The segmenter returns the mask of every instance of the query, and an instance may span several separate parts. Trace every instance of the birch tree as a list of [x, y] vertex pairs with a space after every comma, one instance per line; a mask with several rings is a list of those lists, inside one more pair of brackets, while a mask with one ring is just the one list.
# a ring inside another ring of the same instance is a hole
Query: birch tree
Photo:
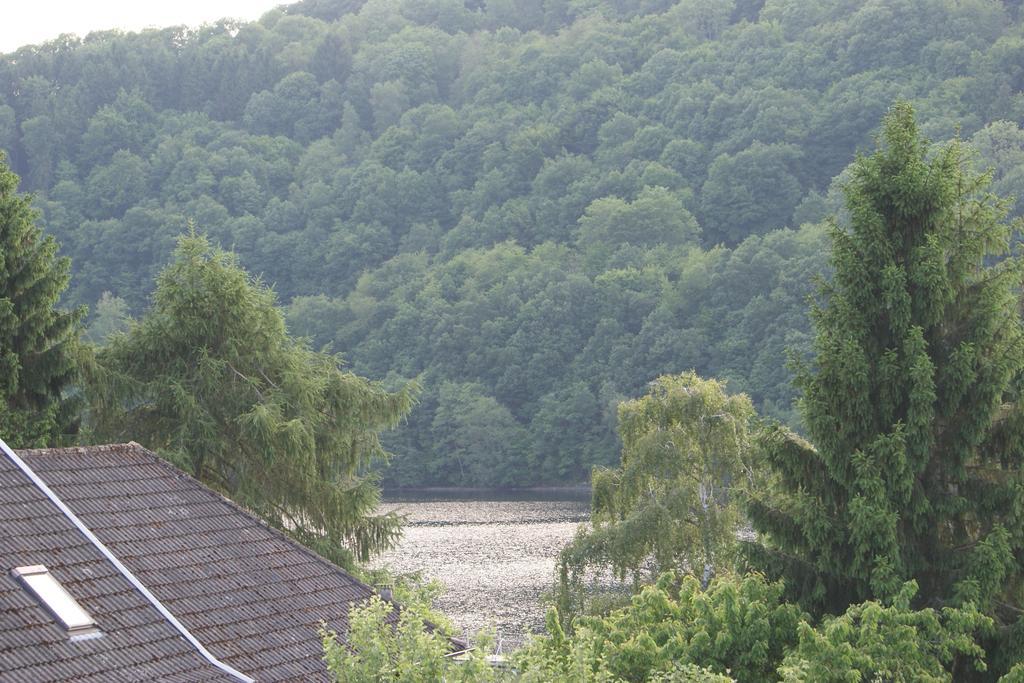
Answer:
[[719, 381], [700, 379], [693, 371], [676, 376], [663, 376], [652, 382], [646, 396], [619, 405], [619, 431], [623, 444], [620, 467], [614, 469], [596, 468], [592, 478], [593, 495], [590, 527], [583, 528], [561, 555], [561, 597], [563, 614], [571, 613], [581, 596], [585, 571], [597, 567], [609, 568], [621, 579], [631, 576], [637, 583], [648, 570], [652, 578], [664, 570], [697, 576], [705, 586], [713, 575], [733, 562], [739, 530], [743, 522], [741, 490], [754, 484], [756, 472], [749, 428], [755, 413], [747, 395], [729, 395]]

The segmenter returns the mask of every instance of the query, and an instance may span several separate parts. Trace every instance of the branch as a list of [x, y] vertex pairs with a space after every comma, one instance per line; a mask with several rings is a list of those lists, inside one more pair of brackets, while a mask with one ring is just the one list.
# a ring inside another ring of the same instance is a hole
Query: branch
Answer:
[[225, 360], [225, 363], [229, 369], [250, 386], [255, 392], [261, 401], [263, 401], [264, 397], [254, 382], [249, 378], [240, 372], [229, 362]]

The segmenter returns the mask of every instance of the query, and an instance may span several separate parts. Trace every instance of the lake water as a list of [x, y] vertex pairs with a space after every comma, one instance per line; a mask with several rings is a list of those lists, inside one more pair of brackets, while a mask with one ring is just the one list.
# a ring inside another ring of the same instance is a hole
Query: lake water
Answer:
[[530, 632], [543, 632], [545, 607], [539, 601], [553, 587], [555, 576], [555, 557], [572, 538], [578, 526], [589, 518], [589, 491], [553, 493], [493, 492], [468, 494], [385, 492], [383, 511], [398, 511], [408, 516], [403, 539], [396, 549], [384, 555], [374, 563], [401, 573], [418, 571], [445, 584], [446, 592], [437, 605], [460, 630], [471, 634], [487, 626], [495, 627], [505, 651], [518, 646]]

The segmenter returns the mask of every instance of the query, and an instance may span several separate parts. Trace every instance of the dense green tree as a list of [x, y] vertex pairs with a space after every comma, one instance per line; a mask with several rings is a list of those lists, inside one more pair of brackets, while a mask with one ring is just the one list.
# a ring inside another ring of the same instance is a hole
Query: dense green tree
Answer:
[[1007, 624], [1019, 619], [1023, 540], [1021, 529], [1022, 410], [1018, 386], [1024, 366], [1024, 336], [1019, 315], [1023, 262], [1006, 254], [1012, 229], [1003, 220], [1007, 205], [986, 192], [988, 177], [974, 174], [958, 141], [931, 152], [918, 132], [910, 105], [898, 103], [886, 117], [879, 151], [856, 162], [846, 192], [850, 224], [832, 229], [834, 279], [822, 289], [823, 302], [812, 311], [816, 333], [813, 362], [799, 368], [797, 384], [803, 393], [801, 411], [811, 444], [778, 426], [764, 440], [779, 486], [756, 495], [750, 511], [764, 544], [751, 547], [756, 563], [784, 578], [795, 596], [809, 609], [839, 613], [849, 604], [872, 598], [893, 599], [907, 580], [916, 580], [923, 604], [953, 604], [972, 601]]
[[[657, 257], [666, 263], [605, 271], [592, 278], [580, 272], [580, 260], [568, 246], [542, 245], [529, 251], [507, 243], [463, 253], [453, 259], [409, 252], [362, 276], [355, 290], [346, 298], [299, 298], [288, 309], [294, 330], [339, 349], [352, 349], [353, 366], [361, 373], [382, 378], [392, 372], [408, 377], [426, 373], [428, 395], [446, 382], [477, 384], [531, 434], [530, 466], [512, 469], [516, 484], [585, 480], [593, 464], [608, 465], [619, 460], [615, 405], [625, 396], [641, 393], [649, 379], [691, 365], [703, 374], [719, 373], [778, 418], [791, 416], [789, 376], [781, 360], [787, 347], [806, 348], [809, 340], [803, 300], [812, 288], [804, 274], [824, 268], [825, 230], [811, 225], [799, 231], [780, 231], [747, 240], [735, 250], [667, 252]], [[450, 454], [437, 444], [451, 442], [457, 421], [432, 422], [439, 404], [426, 398], [400, 430], [393, 469], [385, 473], [392, 483], [444, 485], [455, 468], [439, 466]]]
[[801, 186], [793, 172], [801, 154], [795, 146], [782, 144], [766, 145], [757, 141], [748, 148], [734, 155], [722, 154], [708, 168], [708, 177], [702, 188], [702, 217], [707, 234], [704, 239], [711, 244], [722, 242], [734, 244], [747, 235], [760, 233], [790, 224], [792, 210], [801, 197]]
[[116, 333], [125, 331], [130, 323], [129, 308], [127, 302], [122, 298], [114, 295], [109, 291], [103, 293], [92, 311], [91, 319], [84, 335], [91, 343], [100, 345], [105, 344], [109, 337]]
[[683, 0], [675, 5], [673, 13], [680, 22], [687, 33], [701, 41], [716, 39], [727, 26], [736, 7], [732, 0], [721, 1], [707, 0]]
[[364, 561], [396, 540], [400, 518], [373, 514], [380, 497], [373, 478], [364, 475], [368, 464], [385, 457], [377, 432], [395, 424], [409, 410], [416, 389], [409, 384], [396, 394], [340, 368], [337, 357], [313, 351], [289, 336], [272, 292], [241, 269], [233, 255], [212, 247], [204, 237], [183, 236], [171, 264], [160, 274], [151, 308], [141, 320], [108, 340], [88, 375], [94, 437], [105, 440], [137, 439], [260, 515], [264, 519], [337, 560], [351, 559], [347, 551]]
[[991, 170], [993, 177], [992, 189], [999, 195], [1015, 200], [1015, 204], [1011, 213], [1017, 216], [1024, 215], [1024, 133], [1016, 123], [1005, 121], [996, 121], [984, 127], [971, 137], [971, 145], [978, 153], [977, 161], [982, 170]]
[[156, 133], [156, 115], [153, 108], [139, 92], [129, 94], [122, 90], [112, 104], [102, 107], [90, 118], [86, 129], [81, 137], [81, 145], [80, 158], [87, 167], [108, 163], [116, 151], [124, 150], [137, 155], [143, 153], [148, 144]]
[[298, 71], [290, 74], [277, 83], [272, 90], [254, 94], [247, 105], [243, 119], [246, 126], [257, 133], [295, 136], [299, 125], [317, 105], [319, 89], [315, 76], [306, 72]]
[[570, 386], [556, 390], [539, 399], [536, 412], [528, 425], [532, 439], [529, 461], [540, 467], [540, 480], [545, 481], [569, 481], [597, 459], [597, 455], [609, 451], [617, 445], [612, 430], [605, 427], [601, 401], [585, 383], [579, 382]]
[[17, 139], [17, 121], [14, 109], [5, 104], [0, 104], [0, 149], [9, 156]]
[[76, 337], [84, 310], [58, 310], [58, 302], [69, 281], [70, 260], [57, 256], [57, 243], [51, 235], [44, 236], [36, 224], [37, 214], [31, 207], [31, 197], [17, 192], [18, 178], [8, 167], [0, 152], [0, 436], [14, 448], [50, 445], [75, 428], [77, 419], [63, 396], [76, 374]]
[[651, 572], [674, 571], [695, 574], [706, 584], [717, 571], [732, 565], [743, 508], [742, 489], [754, 485], [757, 469], [748, 429], [755, 411], [746, 395], [729, 396], [715, 380], [702, 380], [692, 372], [677, 376], [664, 376], [653, 382], [647, 396], [619, 405], [619, 431], [623, 444], [621, 466], [616, 469], [595, 469], [592, 480], [593, 498], [590, 525], [562, 552], [560, 598], [564, 611], [574, 610], [581, 597], [586, 571], [592, 567], [610, 567], [620, 578], [631, 574], [636, 582], [650, 559]]
[[962, 609], [947, 608], [939, 612], [933, 609], [912, 610], [910, 606], [918, 588], [914, 582], [907, 582], [888, 606], [873, 600], [852, 606], [839, 616], [827, 619], [816, 629], [806, 622], [798, 626], [799, 641], [789, 652], [777, 672], [784, 683], [810, 682], [837, 683], [853, 680], [928, 681], [940, 682], [962, 679], [951, 677], [948, 670], [958, 656], [970, 661], [975, 670], [983, 672], [985, 652], [975, 640], [975, 635], [991, 626], [991, 621], [970, 604]]
[[548, 616], [548, 636], [535, 640], [514, 656], [524, 682], [698, 681], [787, 682], [836, 681], [953, 681], [946, 668], [958, 654], [983, 669], [985, 654], [973, 637], [991, 622], [973, 607], [913, 610], [909, 605], [917, 587], [910, 581], [892, 603], [867, 602], [852, 606], [843, 614], [816, 627], [796, 605], [784, 601], [785, 588], [758, 575], [718, 577], [704, 590], [695, 578], [663, 574], [658, 581], [631, 597], [629, 605], [602, 616], [579, 617], [571, 634], [564, 632], [553, 609]]
[[520, 479], [519, 471], [527, 467], [526, 450], [529, 444], [529, 435], [507, 408], [485, 393], [479, 385], [446, 382], [439, 387], [438, 402], [432, 423], [433, 448], [440, 457], [435, 466], [444, 468], [443, 477], [449, 484], [496, 487], [515, 485]]
[[593, 202], [588, 206], [580, 219], [577, 242], [591, 267], [597, 272], [605, 270], [616, 251], [625, 245], [648, 247], [667, 245], [695, 244], [699, 234], [697, 222], [673, 193], [664, 187], [644, 187], [634, 202], [626, 202], [616, 197], [606, 197]]
[[[550, 465], [521, 473], [584, 480], [589, 466], [615, 460], [613, 397], [637, 394], [651, 378], [692, 367], [749, 394], [761, 412], [796, 420], [782, 349], [807, 347], [808, 325], [801, 301], [809, 273], [819, 269], [820, 230], [778, 231], [821, 219], [836, 206], [830, 184], [870, 140], [887, 105], [899, 96], [916, 102], [924, 131], [938, 140], [952, 137], [957, 127], [981, 149], [980, 164], [995, 167], [994, 190], [1024, 196], [1012, 122], [1024, 120], [1024, 40], [1014, 5], [990, 0], [841, 0], [811, 4], [790, 0], [594, 0], [424, 1], [309, 0], [273, 10], [256, 22], [221, 21], [199, 28], [96, 33], [87, 40], [67, 36], [0, 58], [0, 144], [38, 200], [44, 226], [73, 260], [68, 303], [94, 303], [106, 291], [117, 291], [137, 317], [188, 218], [197, 219], [249, 269], [273, 283], [282, 301], [327, 294], [345, 309], [317, 325], [316, 345], [335, 343], [360, 373], [383, 378], [393, 367], [409, 378], [428, 371], [438, 382], [478, 383], [549, 451], [536, 456]], [[553, 257], [535, 258], [496, 285], [474, 270], [471, 287], [451, 287], [465, 250], [501, 250], [511, 240], [531, 254], [557, 244], [574, 293], [562, 297]], [[348, 303], [363, 277], [395, 285], [390, 263], [421, 251], [430, 255], [431, 289], [366, 299], [372, 315]], [[537, 432], [556, 422], [543, 398], [583, 383], [601, 409], [579, 411], [563, 446]], [[618, 271], [646, 272], [646, 283], [623, 286]], [[587, 445], [583, 463], [568, 440]], [[415, 428], [429, 431], [430, 414]], [[424, 430], [411, 442], [430, 443]], [[570, 461], [551, 460], [555, 448]]]
[[91, 218], [98, 219], [119, 217], [135, 205], [144, 197], [147, 185], [148, 165], [145, 160], [125, 150], [117, 150], [108, 164], [96, 166], [86, 180], [85, 189], [89, 199], [85, 213]]
[[[655, 583], [633, 595], [628, 605], [604, 616], [578, 617], [571, 634], [564, 632], [553, 609], [547, 614], [548, 637], [538, 639], [516, 654], [517, 665], [524, 671], [524, 681], [569, 680], [586, 682], [668, 680], [693, 681], [775, 681], [775, 669], [789, 646], [796, 642], [796, 630], [803, 620], [799, 607], [781, 602], [782, 584], [770, 584], [757, 575], [740, 580], [730, 576], [717, 579], [704, 590], [697, 579], [664, 572]], [[681, 664], [704, 670], [675, 678], [656, 679], [658, 672], [666, 673]]]
[[54, 130], [54, 124], [51, 118], [45, 115], [41, 115], [23, 121], [20, 126], [22, 143], [28, 162], [29, 172], [26, 177], [28, 186], [34, 190], [44, 190], [51, 182], [56, 164], [59, 145], [59, 139]]
[[[338, 681], [519, 681], [523, 683], [691, 683], [768, 682], [925, 681], [938, 683], [952, 680], [945, 667], [958, 654], [984, 667], [984, 654], [972, 635], [989, 620], [972, 607], [914, 610], [909, 606], [917, 586], [908, 582], [891, 605], [871, 601], [852, 606], [843, 614], [815, 627], [798, 607], [783, 601], [784, 587], [757, 575], [720, 577], [703, 590], [696, 579], [667, 573], [630, 599], [628, 605], [601, 616], [580, 617], [571, 633], [564, 632], [554, 609], [548, 612], [546, 636], [535, 638], [511, 656], [514, 671], [491, 668], [483, 657], [491, 641], [481, 639], [467, 661], [457, 665], [445, 656], [449, 646], [437, 632], [424, 632], [426, 611], [416, 601], [397, 616], [392, 605], [376, 598], [352, 610], [347, 644], [343, 645], [336, 633], [322, 632], [327, 667]], [[1019, 671], [1000, 680], [1005, 683], [1019, 682]]]
[[432, 613], [418, 604], [406, 605], [399, 611], [393, 603], [375, 596], [364, 604], [353, 607], [348, 616], [349, 630], [342, 641], [337, 633], [323, 629], [321, 633], [327, 670], [337, 683], [433, 683], [437, 681], [456, 683], [487, 683], [514, 679], [490, 664], [486, 658], [491, 642], [485, 637], [478, 639], [473, 648], [458, 660], [451, 658], [452, 643], [430, 618]]

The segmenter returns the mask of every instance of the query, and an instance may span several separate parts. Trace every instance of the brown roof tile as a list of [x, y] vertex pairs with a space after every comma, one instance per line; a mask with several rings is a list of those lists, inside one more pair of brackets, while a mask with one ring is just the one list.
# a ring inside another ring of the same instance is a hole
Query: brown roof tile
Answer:
[[[328, 680], [317, 631], [321, 620], [344, 637], [350, 607], [374, 594], [371, 588], [183, 473], [139, 445], [134, 443], [110, 446], [19, 451], [21, 456], [82, 520], [163, 603], [217, 659], [261, 681]], [[36, 536], [29, 544], [67, 553], [73, 563], [86, 561], [75, 554], [89, 551], [32, 526], [32, 515], [19, 515], [18, 532]], [[97, 568], [98, 575], [82, 586], [82, 597], [112, 589], [107, 574]], [[108, 597], [108, 607], [123, 610], [115, 595]], [[17, 490], [16, 496], [31, 498], [31, 492]], [[4, 603], [0, 593], [0, 621]]]
[[[48, 681], [149, 681], [174, 678], [184, 681], [225, 681], [233, 680], [202, 657], [52, 503], [12, 461], [0, 455], [0, 584], [0, 683], [44, 683]], [[72, 641], [44, 607], [9, 574], [14, 567], [43, 564], [96, 621], [104, 636], [90, 640]]]

